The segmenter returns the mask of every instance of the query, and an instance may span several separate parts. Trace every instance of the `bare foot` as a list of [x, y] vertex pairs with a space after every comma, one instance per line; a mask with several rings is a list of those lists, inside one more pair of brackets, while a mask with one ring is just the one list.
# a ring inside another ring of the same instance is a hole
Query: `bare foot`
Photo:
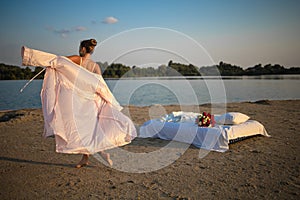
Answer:
[[89, 163], [88, 164], [89, 155], [85, 154], [81, 157], [83, 158], [81, 160], [76, 166], [76, 168], [80, 168], [88, 165]]
[[125, 142], [131, 142], [131, 135], [127, 134], [125, 138]]
[[105, 161], [111, 166], [113, 165], [113, 162], [110, 158], [110, 154], [103, 151], [101, 151], [100, 154]]

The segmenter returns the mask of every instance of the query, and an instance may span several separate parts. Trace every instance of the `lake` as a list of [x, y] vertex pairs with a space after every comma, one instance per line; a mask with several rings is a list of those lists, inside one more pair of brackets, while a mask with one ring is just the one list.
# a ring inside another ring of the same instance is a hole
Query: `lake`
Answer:
[[[121, 105], [149, 106], [155, 104], [168, 105], [172, 104], [183, 105], [191, 105], [209, 103], [222, 103], [231, 102], [254, 101], [266, 99], [275, 100], [300, 99], [300, 75], [265, 75], [263, 76], [236, 76], [217, 78], [219, 77], [160, 77], [144, 78], [124, 79], [107, 79], [106, 81], [109, 87]], [[29, 108], [41, 108], [40, 93], [43, 80], [34, 80], [21, 94], [19, 91], [28, 80], [5, 80], [0, 82], [0, 110], [5, 110]]]

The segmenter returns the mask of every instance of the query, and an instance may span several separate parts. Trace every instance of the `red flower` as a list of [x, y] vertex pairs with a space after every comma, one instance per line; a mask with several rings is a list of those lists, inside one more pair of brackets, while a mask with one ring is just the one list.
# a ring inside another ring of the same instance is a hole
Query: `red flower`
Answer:
[[211, 126], [209, 125], [214, 126], [215, 122], [214, 120], [214, 116], [209, 113], [203, 112], [202, 115], [199, 115], [196, 120], [196, 124], [197, 122], [198, 126], [208, 127]]

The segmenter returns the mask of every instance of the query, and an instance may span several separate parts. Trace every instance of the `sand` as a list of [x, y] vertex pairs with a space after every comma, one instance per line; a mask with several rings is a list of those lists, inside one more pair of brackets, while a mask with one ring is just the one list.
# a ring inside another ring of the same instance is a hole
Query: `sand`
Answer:
[[[299, 154], [300, 150], [299, 145], [300, 140], [299, 117], [300, 100], [287, 100], [285, 101], [268, 101], [233, 103], [227, 104], [227, 111], [235, 111], [244, 113], [263, 124], [272, 138], [257, 136], [230, 145], [230, 150], [224, 153], [210, 152], [203, 158], [199, 158], [199, 149], [191, 146], [173, 163], [161, 169], [145, 173], [130, 173], [117, 170], [109, 167], [92, 157], [89, 166], [79, 169], [73, 168], [80, 159], [80, 155], [59, 154], [55, 152], [55, 138], [43, 138], [43, 118], [41, 109], [29, 109], [0, 112], [0, 133], [1, 141], [0, 164], [0, 199], [7, 199], [298, 199], [300, 194], [300, 184], [299, 169], [300, 159]], [[123, 110], [125, 114], [130, 116], [136, 125], [140, 125], [147, 120], [163, 113], [180, 110], [179, 106], [166, 106], [155, 109], [151, 107], [138, 107], [130, 106]], [[168, 141], [157, 139], [146, 139], [136, 138], [132, 143], [122, 148], [134, 152], [149, 152], [157, 150], [167, 145]], [[210, 111], [210, 104], [200, 106], [200, 111]], [[186, 111], [197, 110], [198, 106], [190, 106], [182, 109]]]

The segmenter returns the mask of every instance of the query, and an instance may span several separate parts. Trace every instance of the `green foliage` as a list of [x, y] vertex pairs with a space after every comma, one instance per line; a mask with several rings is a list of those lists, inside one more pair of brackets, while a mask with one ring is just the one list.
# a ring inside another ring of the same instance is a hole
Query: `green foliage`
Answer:
[[219, 70], [221, 75], [226, 76], [242, 75], [244, 74], [244, 70], [240, 67], [233, 65], [225, 63], [224, 63], [221, 61], [218, 66], [217, 66]]
[[113, 63], [107, 67], [107, 68], [103, 70], [105, 71], [102, 71], [102, 76], [105, 78], [119, 78], [121, 77], [128, 72], [131, 68], [118, 63], [117, 64]]
[[[285, 69], [284, 67], [277, 64], [274, 65], [268, 64], [263, 67], [261, 66], [263, 65], [259, 64], [253, 67], [247, 68], [245, 71], [246, 74], [249, 75], [257, 75], [274, 74], [290, 74], [290, 69]], [[300, 71], [298, 67], [298, 69], [298, 74]]]
[[[187, 65], [182, 64], [178, 63], [174, 63], [171, 61], [170, 60], [168, 67], [172, 68], [174, 70], [180, 74], [180, 75], [185, 76], [199, 76], [201, 75], [198, 68], [191, 64]], [[173, 75], [171, 74], [170, 74], [171, 76]]]
[[[43, 70], [43, 68], [41, 67], [35, 67], [33, 74], [34, 75], [38, 74], [39, 72]], [[44, 77], [44, 72], [43, 72], [36, 78], [39, 79], [43, 79]]]
[[[17, 67], [19, 66], [14, 66], [8, 65], [1, 63], [0, 66], [0, 80], [17, 80], [26, 79], [30, 79], [36, 74], [43, 69], [40, 67], [36, 67], [34, 72], [29, 67], [23, 68]], [[42, 79], [43, 77], [43, 73], [39, 75], [38, 78]]]
[[244, 70], [244, 69], [238, 66], [233, 65], [225, 63], [221, 61], [218, 65], [206, 67], [201, 67], [199, 70], [202, 76], [220, 75], [223, 76], [231, 76], [252, 75], [262, 75], [283, 74], [300, 74], [300, 68], [298, 67], [293, 67], [288, 69], [278, 64], [273, 65], [269, 64], [263, 66], [260, 64], [258, 64], [252, 67], [250, 67]]

